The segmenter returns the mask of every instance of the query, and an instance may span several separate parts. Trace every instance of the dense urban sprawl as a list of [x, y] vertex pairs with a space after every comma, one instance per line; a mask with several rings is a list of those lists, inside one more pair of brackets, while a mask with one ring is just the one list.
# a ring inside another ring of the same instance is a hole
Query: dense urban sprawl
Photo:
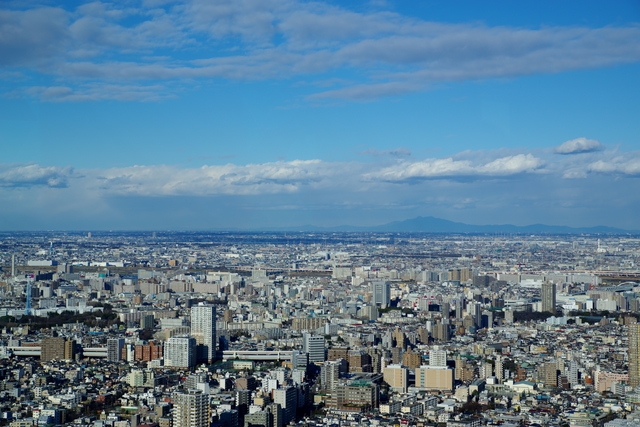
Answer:
[[93, 233], [6, 233], [0, 235], [0, 380], [0, 424], [15, 427], [66, 425], [101, 427], [201, 427], [265, 427], [333, 425], [378, 426], [392, 425], [466, 427], [490, 425], [591, 426], [640, 426], [640, 238], [628, 235], [468, 235], [381, 233]]

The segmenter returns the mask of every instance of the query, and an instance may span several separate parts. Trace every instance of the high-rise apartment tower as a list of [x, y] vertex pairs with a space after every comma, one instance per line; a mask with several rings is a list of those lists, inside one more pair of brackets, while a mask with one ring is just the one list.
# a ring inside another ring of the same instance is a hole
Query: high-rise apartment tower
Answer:
[[214, 361], [216, 356], [216, 307], [209, 305], [199, 305], [191, 308], [191, 334], [196, 340], [198, 347], [197, 359], [200, 361], [206, 361], [210, 363]]

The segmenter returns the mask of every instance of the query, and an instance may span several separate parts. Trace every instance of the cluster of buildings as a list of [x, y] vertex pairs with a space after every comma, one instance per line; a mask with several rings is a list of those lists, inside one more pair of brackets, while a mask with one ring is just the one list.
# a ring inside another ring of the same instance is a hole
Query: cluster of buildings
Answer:
[[134, 233], [122, 235], [97, 234], [5, 235], [1, 239], [2, 275], [0, 282], [0, 422], [15, 427], [70, 424], [96, 427], [185, 426], [278, 427], [289, 425], [432, 425], [463, 426], [489, 425], [608, 426], [640, 425], [640, 271], [640, 239], [629, 236], [414, 236], [398, 234], [263, 234]]

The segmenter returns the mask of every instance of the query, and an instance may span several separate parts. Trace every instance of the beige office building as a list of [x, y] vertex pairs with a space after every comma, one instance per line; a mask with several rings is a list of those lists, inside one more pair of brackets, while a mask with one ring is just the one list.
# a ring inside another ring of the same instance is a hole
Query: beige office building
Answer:
[[450, 368], [439, 366], [423, 366], [415, 370], [415, 384], [416, 388], [428, 390], [433, 390], [452, 391], [454, 386], [454, 371]]
[[385, 367], [383, 373], [383, 377], [384, 381], [388, 384], [392, 390], [401, 393], [406, 393], [408, 386], [408, 374], [409, 372], [407, 368], [399, 364], [392, 364]]

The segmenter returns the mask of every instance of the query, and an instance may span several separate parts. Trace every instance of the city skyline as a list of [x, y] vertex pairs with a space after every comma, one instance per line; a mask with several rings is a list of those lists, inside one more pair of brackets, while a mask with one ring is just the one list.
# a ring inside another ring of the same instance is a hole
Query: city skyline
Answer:
[[636, 427], [640, 418], [640, 270], [640, 235], [497, 235], [349, 233], [115, 232], [45, 232], [3, 233], [0, 257], [0, 330], [0, 351], [3, 380], [3, 412], [11, 415], [9, 427], [60, 425], [80, 427], [201, 427], [356, 425], [366, 427], [425, 424], [452, 427], [491, 425], [601, 425], [605, 427]]
[[4, 2], [0, 11], [0, 25], [7, 29], [0, 45], [0, 138], [4, 153], [0, 160], [1, 230], [265, 229], [310, 224], [327, 228], [347, 224], [373, 226], [424, 215], [471, 224], [545, 224], [577, 227], [604, 226], [640, 231], [638, 181], [640, 174], [640, 72], [640, 6], [635, 2], [567, 2], [561, 10], [552, 2], [438, 4], [434, 2], [373, 1], [369, 2], [305, 2], [274, 0], [263, 2], [134, 2], [125, 4]]

